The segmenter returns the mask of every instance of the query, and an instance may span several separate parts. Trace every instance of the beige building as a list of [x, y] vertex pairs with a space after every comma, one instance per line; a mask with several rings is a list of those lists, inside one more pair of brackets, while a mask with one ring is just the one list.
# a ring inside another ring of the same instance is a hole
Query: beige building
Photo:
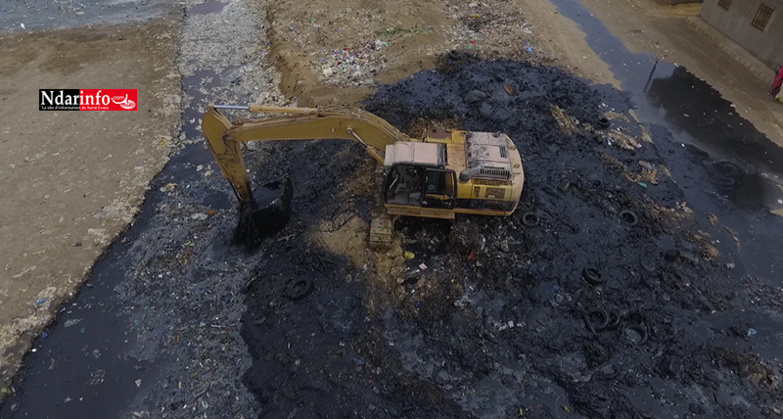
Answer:
[[705, 0], [700, 13], [702, 19], [721, 32], [772, 68], [776, 68], [783, 64], [783, 0]]

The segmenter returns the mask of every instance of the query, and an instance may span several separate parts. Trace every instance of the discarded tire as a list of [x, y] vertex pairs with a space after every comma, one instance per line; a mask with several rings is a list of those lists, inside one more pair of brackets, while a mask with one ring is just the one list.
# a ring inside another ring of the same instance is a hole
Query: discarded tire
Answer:
[[619, 327], [621, 322], [621, 319], [619, 314], [615, 312], [611, 311], [613, 312], [608, 312], [607, 319], [608, 317], [607, 323], [605, 327], [605, 330], [613, 330]]
[[602, 129], [605, 129], [610, 127], [611, 123], [609, 119], [605, 117], [601, 117], [598, 121], [598, 127]]
[[539, 225], [540, 221], [540, 218], [536, 213], [532, 212], [528, 212], [524, 214], [523, 213], [522, 220], [523, 224], [528, 227], [533, 227]]
[[619, 213], [620, 218], [625, 222], [632, 226], [636, 225], [638, 221], [638, 218], [634, 212], [628, 210], [624, 210]]
[[721, 161], [716, 163], [715, 163], [714, 167], [719, 174], [723, 176], [731, 177], [735, 177], [739, 175], [741, 171], [740, 167], [736, 164], [732, 162], [728, 161]]
[[640, 326], [644, 324], [644, 317], [640, 312], [636, 311], [632, 312], [627, 315], [627, 321], [634, 325]]
[[607, 312], [602, 309], [597, 310], [593, 310], [587, 315], [596, 331], [600, 331], [606, 329], [609, 322], [609, 316]]
[[570, 180], [566, 179], [563, 179], [558, 186], [558, 189], [563, 192], [565, 192], [569, 189], [570, 189], [571, 184]]
[[311, 279], [307, 278], [298, 278], [290, 281], [287, 285], [284, 291], [283, 295], [288, 298], [292, 300], [298, 300], [303, 298], [307, 296], [312, 292], [313, 288], [313, 283]]
[[466, 103], [470, 104], [474, 104], [485, 101], [490, 98], [490, 95], [482, 91], [478, 90], [473, 90], [466, 93], [463, 98]]
[[675, 249], [671, 249], [666, 251], [664, 255], [664, 259], [669, 262], [674, 262], [680, 257], [680, 253], [679, 250]]
[[637, 341], [633, 339], [629, 338], [629, 340], [637, 346], [642, 345], [647, 341], [649, 336], [646, 327], [639, 325], [630, 325], [625, 328], [625, 331], [632, 331], [638, 333], [641, 338]]
[[590, 332], [595, 335], [597, 332], [595, 328], [593, 326], [592, 322], [589, 317], [588, 313], [582, 310], [580, 310], [581, 315], [585, 324], [585, 325]]
[[584, 268], [582, 272], [582, 277], [588, 284], [595, 285], [601, 285], [605, 282], [602, 277], [600, 273], [597, 269], [591, 268]]
[[736, 186], [738, 182], [734, 177], [726, 176], [719, 176], [714, 179], [716, 185], [722, 188], [732, 188]]

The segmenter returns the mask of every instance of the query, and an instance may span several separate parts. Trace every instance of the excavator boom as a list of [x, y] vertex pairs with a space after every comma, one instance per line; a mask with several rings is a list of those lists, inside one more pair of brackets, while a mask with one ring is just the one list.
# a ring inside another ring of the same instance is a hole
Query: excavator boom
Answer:
[[260, 113], [283, 113], [288, 115], [259, 119], [244, 119], [231, 123], [214, 105], [210, 105], [203, 116], [202, 127], [208, 145], [221, 171], [233, 186], [240, 202], [245, 203], [253, 199], [244, 161], [239, 143], [253, 141], [306, 140], [319, 139], [344, 139], [361, 143], [369, 154], [381, 164], [385, 161], [378, 151], [384, 150], [385, 146], [400, 141], [413, 141], [380, 117], [359, 109], [326, 109], [271, 107], [256, 105], [229, 108], [244, 108], [251, 112]]

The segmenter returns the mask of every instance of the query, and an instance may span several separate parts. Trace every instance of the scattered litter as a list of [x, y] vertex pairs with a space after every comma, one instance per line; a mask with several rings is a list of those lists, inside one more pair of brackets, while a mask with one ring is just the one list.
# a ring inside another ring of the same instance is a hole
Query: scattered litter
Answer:
[[47, 287], [47, 288], [38, 293], [34, 301], [35, 307], [38, 308], [48, 309], [49, 308], [57, 290], [55, 287]]
[[415, 257], [414, 253], [409, 251], [405, 251], [403, 254], [404, 258], [409, 260], [414, 258]]
[[193, 220], [206, 220], [209, 216], [208, 214], [204, 213], [194, 213], [196, 214], [192, 214], [190, 218]]
[[17, 279], [22, 277], [23, 276], [27, 273], [32, 271], [36, 269], [37, 267], [36, 265], [32, 265], [22, 270], [20, 273], [13, 275], [12, 276], [13, 279]]
[[375, 84], [373, 69], [382, 68], [384, 64], [381, 52], [388, 44], [379, 39], [357, 47], [346, 47], [332, 51], [329, 55], [318, 60], [315, 65], [320, 66], [320, 73], [324, 83], [333, 85], [350, 86], [370, 85]]
[[25, 24], [24, 23], [20, 23], [21, 28], [24, 30], [26, 30]]
[[525, 50], [527, 53], [531, 53], [533, 52], [532, 47], [528, 46], [525, 46]]
[[638, 185], [641, 187], [646, 189], [649, 186], [646, 183], [642, 182], [638, 182]]
[[427, 268], [427, 265], [423, 263], [419, 265], [419, 269], [424, 270], [428, 269]]
[[65, 322], [64, 325], [65, 328], [68, 328], [75, 325], [79, 323], [83, 319], [72, 319]]
[[616, 144], [621, 148], [629, 150], [633, 150], [641, 148], [641, 144], [636, 139], [631, 136], [620, 131], [615, 129], [615, 130], [610, 131], [608, 135], [611, 139], [610, 144]]
[[138, 389], [141, 385], [142, 381], [141, 379], [137, 379], [136, 381], [135, 379], [135, 383]]
[[753, 336], [757, 334], [757, 331], [755, 329], [751, 328], [749, 328], [747, 332], [747, 336]]
[[167, 192], [171, 191], [178, 186], [176, 183], [169, 183], [159, 189], [162, 192]]

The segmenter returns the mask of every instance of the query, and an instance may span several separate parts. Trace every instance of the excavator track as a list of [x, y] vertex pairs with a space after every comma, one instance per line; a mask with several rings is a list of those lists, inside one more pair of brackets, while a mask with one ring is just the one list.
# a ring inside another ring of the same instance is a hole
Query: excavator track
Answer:
[[369, 235], [369, 241], [371, 246], [382, 246], [391, 243], [393, 239], [393, 223], [391, 218], [384, 209], [383, 199], [385, 176], [385, 170], [381, 167], [377, 167], [375, 173], [375, 180], [374, 184], [375, 188], [374, 199], [372, 211], [372, 218]]

